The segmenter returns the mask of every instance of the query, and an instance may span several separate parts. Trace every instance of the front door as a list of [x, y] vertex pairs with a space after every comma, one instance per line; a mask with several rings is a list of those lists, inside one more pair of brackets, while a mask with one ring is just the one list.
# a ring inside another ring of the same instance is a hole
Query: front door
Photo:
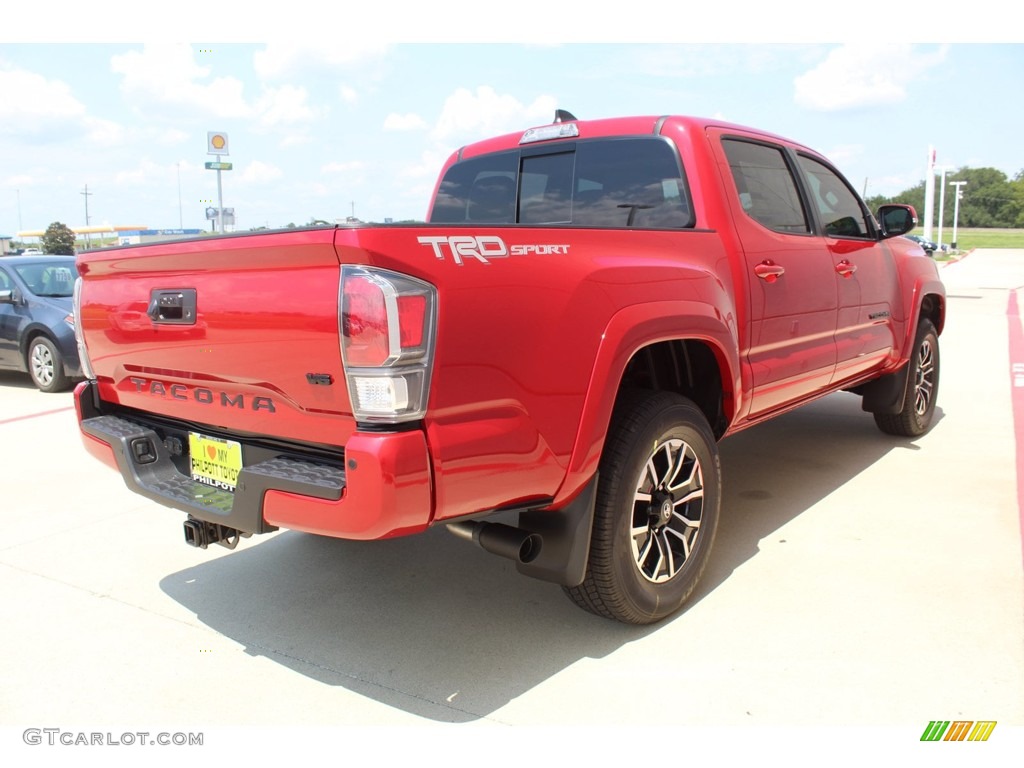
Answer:
[[874, 222], [841, 175], [815, 158], [798, 153], [798, 159], [811, 203], [819, 219], [819, 226], [831, 255], [837, 279], [839, 301], [836, 336], [837, 364], [833, 382], [840, 383], [878, 366], [893, 350], [896, 344], [892, 308], [899, 305], [896, 294], [899, 281], [893, 256], [887, 244], [877, 238]]
[[724, 183], [734, 185], [727, 194], [742, 247], [749, 297], [750, 348], [745, 352], [752, 379], [752, 398], [749, 417], [758, 417], [827, 387], [833, 378], [837, 356], [835, 344], [838, 298], [833, 260], [825, 241], [815, 233], [798, 186], [792, 158], [782, 147], [763, 140], [729, 133], [711, 144], [721, 146]]

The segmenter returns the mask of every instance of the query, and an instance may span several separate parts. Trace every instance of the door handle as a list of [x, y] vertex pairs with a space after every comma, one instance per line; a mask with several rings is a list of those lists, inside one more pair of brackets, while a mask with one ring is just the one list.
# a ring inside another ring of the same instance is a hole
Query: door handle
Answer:
[[766, 260], [754, 267], [754, 271], [757, 276], [768, 283], [774, 283], [778, 278], [784, 274], [785, 268], [775, 264], [772, 260]]
[[196, 288], [175, 290], [152, 290], [147, 313], [155, 324], [171, 324], [196, 325], [197, 296]]
[[857, 266], [845, 259], [844, 259], [836, 264], [836, 269], [837, 273], [848, 279], [857, 271]]

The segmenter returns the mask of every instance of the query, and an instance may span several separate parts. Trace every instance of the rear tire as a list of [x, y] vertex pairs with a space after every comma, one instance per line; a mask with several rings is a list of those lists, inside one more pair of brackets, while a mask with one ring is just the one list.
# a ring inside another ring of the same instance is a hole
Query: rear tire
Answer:
[[717, 444], [705, 417], [695, 404], [682, 396], [665, 392], [627, 392], [618, 402], [601, 461], [593, 530], [586, 576], [579, 586], [564, 589], [569, 598], [588, 611], [620, 622], [650, 625], [678, 611], [693, 592], [705, 568], [716, 531], [721, 495], [721, 474]]
[[930, 320], [922, 319], [919, 324], [909, 369], [902, 411], [895, 414], [874, 414], [876, 424], [884, 432], [897, 436], [914, 437], [927, 433], [933, 419], [938, 391], [940, 367], [938, 337], [934, 326]]

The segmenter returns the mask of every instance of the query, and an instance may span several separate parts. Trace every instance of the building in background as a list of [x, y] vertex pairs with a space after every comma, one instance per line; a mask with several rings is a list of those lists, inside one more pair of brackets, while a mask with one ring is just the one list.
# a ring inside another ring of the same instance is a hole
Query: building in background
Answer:
[[204, 231], [200, 229], [146, 229], [141, 228], [132, 230], [118, 230], [118, 245], [135, 245], [200, 236]]

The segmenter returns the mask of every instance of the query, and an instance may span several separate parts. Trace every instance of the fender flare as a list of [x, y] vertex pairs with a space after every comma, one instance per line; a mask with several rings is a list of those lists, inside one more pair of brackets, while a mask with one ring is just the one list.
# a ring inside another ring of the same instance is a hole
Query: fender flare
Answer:
[[935, 296], [939, 298], [938, 309], [938, 320], [935, 324], [937, 334], [941, 335], [944, 325], [946, 305], [945, 285], [937, 278], [922, 277], [915, 281], [908, 304], [913, 308], [912, 312], [908, 315], [903, 342], [900, 352], [900, 365], [909, 360], [913, 353], [913, 349], [918, 327], [923, 309], [924, 301], [927, 296]]
[[[660, 301], [625, 307], [612, 316], [602, 334], [585, 398], [579, 426], [563, 483], [555, 495], [553, 507], [558, 508], [574, 498], [597, 472], [619, 386], [627, 365], [637, 351], [651, 344], [674, 340], [692, 340], [707, 343], [714, 352], [720, 368], [723, 387], [733, 393], [741, 393], [739, 347], [735, 318], [731, 315], [723, 316], [721, 312], [709, 304], [690, 301]], [[740, 403], [735, 401], [727, 418], [731, 421], [740, 410]]]

